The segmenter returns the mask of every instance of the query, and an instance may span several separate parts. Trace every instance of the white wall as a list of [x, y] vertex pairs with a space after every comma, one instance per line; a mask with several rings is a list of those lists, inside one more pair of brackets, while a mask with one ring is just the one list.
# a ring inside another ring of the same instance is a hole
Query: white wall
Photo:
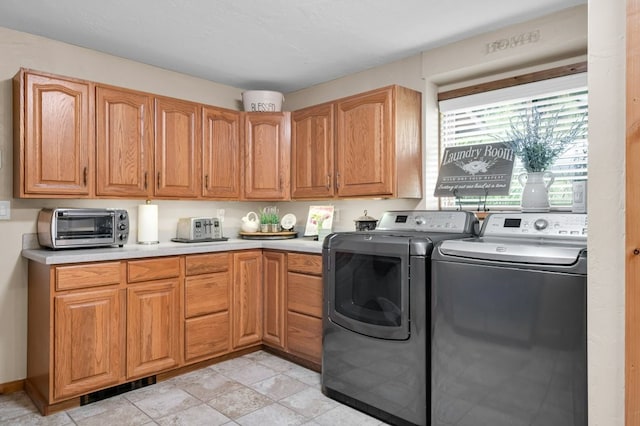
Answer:
[[625, 234], [625, 29], [626, 0], [589, 0], [589, 57], [588, 61], [589, 109], [589, 183], [588, 194], [589, 230], [588, 331], [589, 418], [591, 426], [624, 425], [624, 382]]

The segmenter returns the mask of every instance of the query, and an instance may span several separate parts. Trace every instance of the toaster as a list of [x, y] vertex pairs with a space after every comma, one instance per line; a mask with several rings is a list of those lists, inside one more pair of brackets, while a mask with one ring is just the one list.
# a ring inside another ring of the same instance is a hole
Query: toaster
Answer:
[[188, 218], [180, 218], [178, 222], [177, 233], [177, 238], [179, 239], [193, 241], [215, 239], [222, 239], [222, 231], [220, 221], [218, 218], [203, 217], [190, 217]]

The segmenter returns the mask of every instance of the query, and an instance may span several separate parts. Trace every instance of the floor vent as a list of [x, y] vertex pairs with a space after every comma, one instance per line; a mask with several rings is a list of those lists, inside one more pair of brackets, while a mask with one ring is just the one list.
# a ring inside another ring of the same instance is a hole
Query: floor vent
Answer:
[[85, 405], [105, 399], [130, 391], [151, 385], [156, 383], [156, 376], [151, 376], [145, 378], [122, 384], [81, 396], [80, 399], [80, 406]]

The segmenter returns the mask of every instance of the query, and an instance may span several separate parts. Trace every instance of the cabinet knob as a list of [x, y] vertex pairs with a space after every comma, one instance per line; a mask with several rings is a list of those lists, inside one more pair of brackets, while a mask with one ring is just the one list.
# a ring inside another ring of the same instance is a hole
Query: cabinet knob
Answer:
[[640, 253], [640, 249], [636, 248], [633, 250], [633, 254], [635, 255], [639, 255]]

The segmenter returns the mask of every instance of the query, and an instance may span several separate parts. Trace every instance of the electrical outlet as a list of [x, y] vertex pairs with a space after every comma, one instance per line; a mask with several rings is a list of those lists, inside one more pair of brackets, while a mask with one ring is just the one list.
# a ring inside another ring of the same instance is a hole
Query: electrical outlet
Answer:
[[0, 201], [0, 220], [10, 220], [11, 212], [11, 210], [10, 201]]

